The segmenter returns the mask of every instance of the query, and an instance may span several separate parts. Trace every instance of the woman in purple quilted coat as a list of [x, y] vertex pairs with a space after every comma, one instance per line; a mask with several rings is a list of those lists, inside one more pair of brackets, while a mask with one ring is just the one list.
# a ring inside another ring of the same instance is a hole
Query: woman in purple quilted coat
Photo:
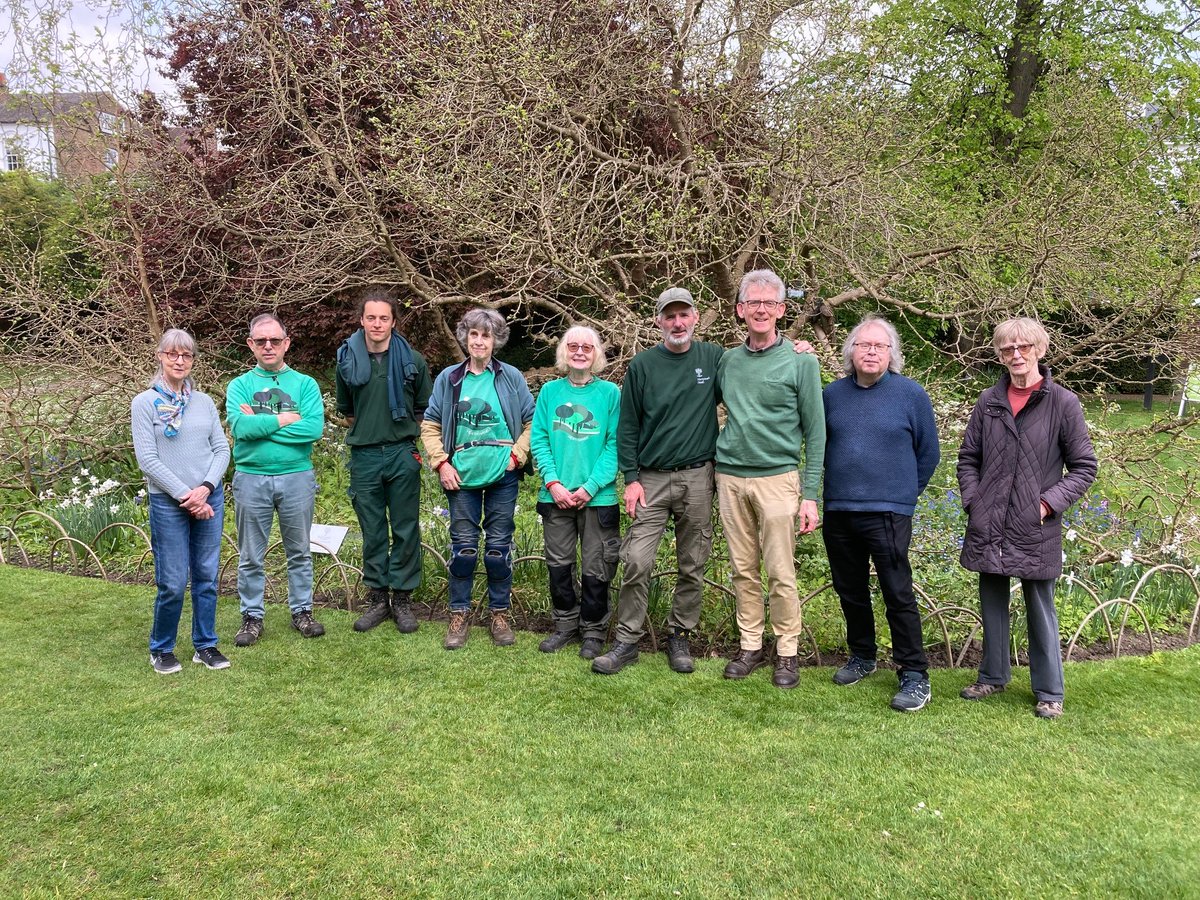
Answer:
[[983, 636], [983, 654], [976, 682], [960, 692], [965, 700], [979, 700], [1003, 691], [1010, 679], [1009, 630], [1010, 577], [1020, 578], [1027, 613], [1030, 675], [1037, 717], [1058, 718], [1063, 712], [1064, 683], [1061, 650], [1053, 587], [1062, 570], [1062, 522], [1065, 511], [1084, 494], [1096, 477], [1097, 462], [1077, 395], [1052, 381], [1050, 372], [1040, 361], [1048, 350], [1048, 335], [1038, 321], [1016, 317], [997, 325], [992, 343], [1006, 371], [997, 385], [984, 391], [974, 408], [958, 455], [957, 474], [968, 522], [960, 562], [967, 569], [978, 573]]

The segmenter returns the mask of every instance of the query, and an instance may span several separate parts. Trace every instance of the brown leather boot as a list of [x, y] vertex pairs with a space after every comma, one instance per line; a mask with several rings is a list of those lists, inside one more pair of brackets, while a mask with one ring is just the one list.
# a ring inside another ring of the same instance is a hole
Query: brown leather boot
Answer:
[[724, 670], [724, 678], [738, 680], [748, 677], [755, 670], [767, 664], [768, 661], [766, 651], [761, 648], [757, 650], [748, 650], [740, 649], [732, 660], [728, 662]]
[[493, 644], [497, 646], [512, 646], [515, 642], [516, 638], [509, 622], [509, 610], [494, 610], [491, 614], [490, 631]]
[[443, 647], [448, 650], [454, 650], [462, 648], [466, 644], [469, 634], [469, 611], [451, 611], [448, 631]]

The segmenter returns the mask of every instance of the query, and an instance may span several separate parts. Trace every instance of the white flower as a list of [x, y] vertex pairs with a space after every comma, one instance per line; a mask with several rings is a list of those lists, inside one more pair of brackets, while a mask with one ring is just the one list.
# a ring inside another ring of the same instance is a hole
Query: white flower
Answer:
[[69, 498], [65, 498], [58, 504], [59, 508], [69, 508], [72, 504], [72, 500]]
[[1131, 549], [1126, 549], [1121, 552], [1120, 563], [1124, 567], [1128, 567], [1132, 565], [1134, 560], [1133, 557], [1133, 553]]
[[93, 508], [94, 502], [90, 497], [83, 501], [83, 506], [88, 509]]
[[98, 485], [100, 483], [98, 477], [92, 474], [89, 478], [89, 483], [94, 486]]
[[72, 484], [77, 486], [81, 483], [79, 476], [72, 476], [71, 480]]
[[139, 499], [144, 499], [147, 493], [145, 489], [140, 489], [135, 496]]
[[87, 468], [81, 468], [80, 473], [83, 477], [89, 476], [90, 472]]
[[1067, 576], [1065, 580], [1068, 586], [1073, 586], [1075, 582], [1076, 577], [1074, 571], [1070, 571]]
[[119, 513], [120, 509], [119, 505], [115, 504], [111, 504], [109, 508], [110, 513], [115, 514]]
[[1078, 531], [1074, 528], [1069, 528], [1066, 534], [1066, 539], [1071, 542], [1075, 541], [1078, 537]]

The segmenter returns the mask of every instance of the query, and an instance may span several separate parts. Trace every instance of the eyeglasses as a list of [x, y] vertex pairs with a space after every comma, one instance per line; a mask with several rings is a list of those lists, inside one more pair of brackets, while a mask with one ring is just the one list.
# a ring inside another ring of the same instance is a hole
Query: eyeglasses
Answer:
[[270, 337], [250, 338], [251, 341], [256, 347], [261, 348], [271, 345], [279, 346], [288, 339], [285, 335], [281, 337]]
[[781, 301], [771, 300], [745, 300], [739, 302], [748, 309], [762, 309], [766, 311], [772, 311], [776, 308], [781, 305]]
[[582, 352], [589, 353], [595, 349], [593, 345], [589, 343], [583, 343], [571, 342], [566, 345], [569, 352], [574, 353]]
[[182, 360], [185, 361], [190, 361], [195, 357], [191, 352], [183, 351], [160, 351], [162, 356], [173, 362]]
[[1030, 355], [1034, 348], [1033, 343], [1011, 345], [999, 348], [999, 353], [1002, 359], [1011, 359], [1015, 354], [1019, 353], [1022, 357], [1026, 357]]
[[890, 343], [864, 342], [856, 342], [853, 344], [854, 348], [862, 352], [875, 352], [880, 354], [890, 349]]

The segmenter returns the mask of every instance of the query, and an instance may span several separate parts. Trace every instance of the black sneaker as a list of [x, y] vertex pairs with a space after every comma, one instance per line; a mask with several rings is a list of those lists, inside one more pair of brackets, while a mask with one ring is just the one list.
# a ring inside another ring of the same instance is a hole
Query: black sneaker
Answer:
[[387, 590], [380, 588], [371, 588], [368, 593], [367, 599], [368, 607], [358, 619], [354, 622], [353, 627], [355, 631], [362, 632], [369, 630], [379, 625], [391, 615], [391, 609]]
[[399, 632], [405, 634], [413, 633], [418, 630], [419, 624], [412, 607], [411, 591], [393, 589], [391, 593], [391, 612], [394, 623]]
[[303, 637], [308, 638], [320, 636], [324, 634], [325, 630], [323, 626], [313, 618], [311, 610], [303, 610], [292, 614], [291, 620], [293, 628], [299, 631]]
[[154, 668], [155, 672], [162, 675], [173, 674], [181, 671], [182, 667], [173, 652], [169, 651], [154, 653], [153, 651], [150, 655], [150, 664]]
[[618, 641], [611, 646], [607, 653], [594, 659], [592, 665], [593, 671], [599, 674], [616, 674], [627, 665], [637, 662], [639, 654], [636, 644]]
[[192, 659], [192, 663], [200, 663], [210, 669], [224, 669], [229, 668], [232, 663], [214, 647], [207, 648], [196, 650]]
[[891, 708], [901, 711], [917, 711], [923, 708], [931, 698], [931, 686], [926, 673], [915, 671], [905, 671], [900, 674], [900, 688], [890, 703]]
[[596, 638], [585, 638], [582, 643], [579, 653], [580, 657], [586, 660], [593, 660], [602, 654], [604, 644], [602, 639]]
[[263, 634], [264, 626], [263, 619], [244, 614], [241, 626], [235, 636], [235, 646], [242, 647], [248, 647], [257, 642]]
[[690, 649], [686, 633], [677, 633], [668, 638], [667, 645], [667, 651], [669, 666], [674, 672], [687, 674], [694, 672], [694, 661]]
[[833, 676], [834, 683], [845, 686], [855, 684], [876, 671], [877, 665], [876, 660], [868, 660], [852, 655], [847, 663], [836, 671]]
[[554, 653], [562, 649], [572, 643], [579, 641], [580, 637], [578, 631], [574, 630], [566, 631], [560, 631], [556, 630], [539, 643], [539, 651], [546, 653]]

